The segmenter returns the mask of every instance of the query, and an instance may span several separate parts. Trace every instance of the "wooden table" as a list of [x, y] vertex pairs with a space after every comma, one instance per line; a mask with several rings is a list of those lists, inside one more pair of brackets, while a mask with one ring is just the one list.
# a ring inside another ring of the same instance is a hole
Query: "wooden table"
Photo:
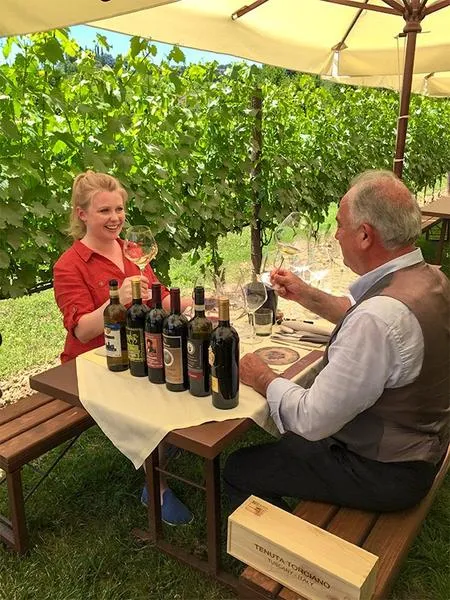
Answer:
[[[236, 590], [237, 586], [237, 578], [223, 570], [221, 563], [221, 557], [220, 456], [222, 451], [247, 431], [253, 422], [250, 418], [205, 423], [201, 425], [174, 430], [167, 434], [163, 441], [198, 455], [204, 459], [204, 485], [176, 476], [159, 468], [158, 447], [153, 451], [145, 462], [146, 480], [149, 492], [148, 517], [150, 531], [134, 530], [138, 537], [152, 542], [156, 547], [203, 572]], [[176, 477], [185, 483], [204, 490], [206, 495], [207, 547], [207, 560], [205, 561], [168, 542], [164, 539], [162, 523], [159, 484], [160, 472]], [[66, 401], [72, 405], [81, 406], [79, 396], [75, 361], [71, 361], [29, 378], [30, 386], [34, 389]], [[323, 353], [318, 350], [314, 350], [289, 367], [281, 376], [293, 378], [309, 365], [318, 360]]]
[[444, 243], [450, 237], [450, 196], [440, 196], [438, 199], [427, 204], [422, 207], [421, 211], [423, 215], [441, 218], [442, 222], [441, 232], [436, 255], [436, 264], [442, 264], [442, 258]]

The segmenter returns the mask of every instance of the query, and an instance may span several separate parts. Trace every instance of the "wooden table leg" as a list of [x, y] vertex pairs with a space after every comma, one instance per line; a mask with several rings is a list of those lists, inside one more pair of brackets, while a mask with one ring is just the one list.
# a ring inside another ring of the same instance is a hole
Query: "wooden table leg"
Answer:
[[204, 472], [205, 472], [207, 523], [207, 536], [208, 564], [210, 573], [215, 576], [219, 573], [221, 564], [220, 556], [221, 550], [221, 507], [220, 484], [220, 456], [217, 456], [213, 459], [205, 459]]
[[151, 542], [155, 542], [162, 537], [161, 505], [160, 494], [160, 477], [158, 469], [159, 465], [159, 459], [158, 446], [146, 460], [145, 463], [146, 483], [148, 492], [148, 514], [150, 537]]
[[443, 219], [441, 229], [440, 238], [438, 244], [436, 256], [436, 264], [441, 265], [442, 263], [442, 259], [444, 244], [447, 238], [450, 233], [450, 219]]

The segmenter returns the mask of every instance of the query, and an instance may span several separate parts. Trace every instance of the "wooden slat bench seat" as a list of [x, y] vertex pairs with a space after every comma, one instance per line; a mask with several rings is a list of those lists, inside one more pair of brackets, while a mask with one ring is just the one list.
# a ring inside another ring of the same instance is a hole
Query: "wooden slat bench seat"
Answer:
[[[387, 600], [391, 588], [402, 563], [417, 534], [419, 529], [429, 510], [438, 489], [442, 483], [450, 465], [450, 449], [429, 493], [416, 507], [403, 511], [381, 514], [345, 508], [324, 503], [305, 501], [299, 503], [294, 511], [295, 515], [371, 552], [379, 557], [377, 580], [373, 600]], [[242, 600], [304, 600], [302, 596], [284, 587], [275, 581], [251, 567], [246, 567], [239, 578], [238, 597]]]
[[422, 233], [426, 233], [435, 225], [439, 223], [442, 219], [438, 217], [429, 216], [425, 215], [422, 215], [421, 222], [421, 227]]
[[74, 407], [63, 401], [41, 393], [37, 393], [31, 396], [23, 398], [14, 404], [0, 408], [0, 469], [4, 470], [7, 487], [9, 510], [9, 519], [0, 514], [0, 539], [19, 553], [24, 553], [28, 548], [28, 536], [26, 524], [21, 472], [23, 466], [64, 442], [76, 437], [95, 423], [83, 408]]

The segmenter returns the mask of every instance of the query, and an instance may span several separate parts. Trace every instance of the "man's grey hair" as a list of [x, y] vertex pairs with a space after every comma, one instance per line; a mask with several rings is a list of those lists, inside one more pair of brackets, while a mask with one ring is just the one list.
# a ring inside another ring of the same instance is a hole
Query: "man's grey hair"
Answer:
[[350, 185], [354, 192], [349, 203], [350, 218], [354, 227], [358, 227], [366, 222], [376, 229], [385, 248], [392, 250], [413, 245], [421, 233], [421, 211], [415, 198], [401, 180], [393, 172], [380, 170], [372, 170], [363, 173], [355, 178]]

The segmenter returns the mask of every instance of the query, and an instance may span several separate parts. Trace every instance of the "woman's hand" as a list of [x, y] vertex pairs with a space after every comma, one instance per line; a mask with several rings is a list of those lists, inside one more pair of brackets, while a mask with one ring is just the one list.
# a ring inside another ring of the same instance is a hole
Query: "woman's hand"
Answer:
[[293, 300], [302, 303], [302, 301], [312, 288], [296, 275], [287, 269], [280, 268], [272, 271], [270, 275], [270, 280], [273, 287], [281, 297], [289, 300]]
[[[119, 295], [120, 303], [125, 306], [131, 304], [132, 300], [132, 291], [131, 280], [136, 276], [128, 277], [123, 281], [122, 285], [119, 290]], [[140, 276], [141, 284], [141, 295], [143, 302], [147, 302], [149, 298], [150, 294], [149, 287], [149, 279], [145, 276]]]

